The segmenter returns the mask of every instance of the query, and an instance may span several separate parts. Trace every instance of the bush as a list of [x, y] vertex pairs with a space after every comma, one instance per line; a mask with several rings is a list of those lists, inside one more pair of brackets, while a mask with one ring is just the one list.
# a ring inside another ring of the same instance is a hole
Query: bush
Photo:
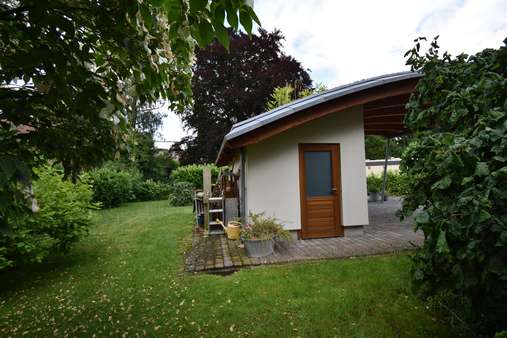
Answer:
[[158, 182], [150, 179], [143, 181], [142, 176], [139, 170], [130, 168], [126, 168], [115, 162], [109, 162], [102, 167], [92, 171], [88, 174], [93, 182], [94, 200], [101, 203], [105, 208], [115, 207], [125, 202], [134, 201], [143, 201], [163, 199], [168, 198], [170, 191], [170, 185], [166, 183]]
[[106, 208], [115, 207], [125, 202], [135, 200], [135, 191], [142, 183], [141, 174], [136, 170], [127, 170], [116, 168], [113, 164], [109, 163], [98, 169], [94, 170], [89, 173], [93, 184], [93, 200], [99, 202]]
[[32, 208], [36, 213], [28, 212], [10, 223], [10, 229], [6, 232], [0, 232], [0, 270], [24, 262], [40, 262], [53, 252], [66, 252], [74, 242], [86, 234], [91, 223], [91, 210], [98, 207], [91, 202], [93, 193], [89, 182], [85, 179], [80, 179], [75, 183], [65, 179], [61, 170], [54, 166], [49, 165], [35, 170], [38, 178], [33, 184], [34, 198]]
[[390, 195], [397, 196], [405, 196], [408, 192], [408, 177], [405, 173], [401, 172], [393, 171], [387, 171], [387, 178], [386, 189]]
[[373, 173], [371, 173], [371, 174], [367, 176], [367, 188], [368, 192], [377, 192], [381, 191], [382, 187], [382, 176], [376, 175]]
[[182, 206], [191, 205], [193, 201], [193, 192], [194, 188], [192, 183], [181, 181], [177, 181], [172, 184], [169, 199], [170, 204], [174, 206]]
[[424, 232], [425, 240], [423, 246], [416, 252], [412, 272], [414, 284], [423, 296], [429, 296], [448, 291], [468, 307], [465, 313], [470, 313], [469, 324], [474, 332], [490, 336], [507, 328], [507, 103], [507, 47], [485, 50], [472, 56], [462, 54], [453, 59], [449, 54], [439, 55], [437, 42], [433, 41], [429, 52], [419, 54], [419, 40], [416, 47], [408, 53], [410, 66], [424, 74], [406, 107], [408, 112], [405, 121], [414, 134], [413, 140], [403, 154], [402, 170], [407, 173], [407, 194], [403, 207], [403, 215], [410, 215], [416, 210], [423, 208], [415, 217], [416, 227]]
[[164, 199], [169, 197], [170, 189], [169, 184], [158, 182], [149, 179], [140, 183], [135, 185], [134, 190], [135, 200], [139, 201], [143, 201]]
[[[192, 184], [193, 188], [198, 189], [203, 189], [203, 169], [205, 165], [199, 165], [193, 164], [191, 165], [182, 166], [172, 171], [171, 178], [172, 182], [188, 182]], [[220, 170], [216, 165], [211, 165], [212, 182], [215, 182], [218, 176]]]
[[[407, 175], [403, 173], [396, 171], [388, 171], [387, 174], [386, 188], [386, 192], [390, 195], [395, 196], [404, 196], [407, 192]], [[381, 192], [382, 188], [383, 180], [383, 174], [377, 175], [371, 173], [367, 178], [367, 186], [368, 192]]]

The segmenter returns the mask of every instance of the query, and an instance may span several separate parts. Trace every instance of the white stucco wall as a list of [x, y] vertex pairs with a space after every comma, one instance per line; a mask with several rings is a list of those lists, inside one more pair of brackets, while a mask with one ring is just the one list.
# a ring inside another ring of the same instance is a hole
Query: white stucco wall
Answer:
[[340, 143], [341, 160], [342, 214], [343, 226], [368, 225], [368, 213], [366, 184], [363, 118], [362, 106], [358, 106], [313, 121], [246, 148], [246, 210], [254, 212], [264, 212], [281, 220], [287, 229], [294, 230], [301, 228], [299, 180], [299, 143]]

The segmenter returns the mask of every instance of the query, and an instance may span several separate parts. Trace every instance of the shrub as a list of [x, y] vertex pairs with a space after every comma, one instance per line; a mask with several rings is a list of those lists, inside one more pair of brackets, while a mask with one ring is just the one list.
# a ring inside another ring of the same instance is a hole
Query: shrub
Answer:
[[[191, 165], [182, 166], [172, 171], [171, 178], [172, 182], [188, 182], [192, 184], [193, 188], [198, 189], [203, 189], [203, 169], [205, 165], [199, 165], [193, 164]], [[212, 182], [215, 182], [218, 176], [220, 170], [216, 165], [211, 165]]]
[[367, 176], [367, 188], [368, 192], [377, 192], [381, 191], [382, 187], [382, 176], [376, 175], [372, 173], [371, 174]]
[[[396, 171], [388, 171], [387, 174], [386, 188], [386, 192], [390, 195], [397, 196], [404, 196], [407, 192], [407, 175], [403, 173]], [[368, 192], [379, 192], [382, 190], [383, 178], [383, 174], [376, 175], [372, 173], [367, 177], [367, 186]]]
[[86, 234], [91, 223], [91, 210], [98, 207], [91, 202], [93, 193], [89, 182], [85, 179], [80, 179], [75, 183], [65, 179], [61, 170], [54, 166], [48, 165], [35, 170], [38, 178], [33, 184], [33, 190], [35, 198], [32, 202], [35, 213], [28, 212], [12, 222], [9, 231], [0, 233], [0, 269], [16, 265], [23, 262], [40, 262], [50, 254], [56, 252], [66, 252], [74, 242]]
[[94, 170], [89, 173], [93, 184], [93, 195], [94, 201], [100, 202], [104, 207], [108, 208], [117, 206], [125, 202], [135, 200], [135, 192], [142, 183], [141, 174], [136, 170], [128, 170], [116, 168], [113, 164], [109, 163], [98, 169]]
[[191, 205], [193, 201], [193, 192], [194, 188], [192, 183], [181, 181], [177, 181], [172, 184], [169, 199], [170, 204], [174, 206], [182, 206]]
[[134, 190], [135, 200], [139, 201], [156, 200], [168, 198], [170, 190], [169, 184], [158, 182], [149, 179], [140, 183], [135, 185]]
[[407, 106], [406, 122], [414, 134], [413, 140], [403, 154], [402, 170], [407, 173], [407, 194], [403, 207], [403, 215], [409, 215], [419, 208], [424, 209], [415, 216], [416, 228], [423, 231], [425, 238], [424, 244], [416, 253], [412, 270], [414, 284], [423, 295], [429, 296], [448, 291], [463, 299], [462, 304], [469, 304], [466, 313], [470, 312], [469, 324], [475, 332], [492, 336], [495, 332], [507, 329], [507, 205], [507, 46], [496, 49], [487, 49], [472, 56], [462, 55], [452, 58], [449, 54], [439, 55], [437, 41], [433, 41], [428, 52], [419, 55], [420, 40], [416, 47], [407, 53], [411, 67], [425, 74], [420, 80]]
[[402, 172], [394, 171], [387, 171], [387, 178], [386, 189], [390, 195], [399, 196], [405, 196], [408, 192], [408, 178], [406, 174]]

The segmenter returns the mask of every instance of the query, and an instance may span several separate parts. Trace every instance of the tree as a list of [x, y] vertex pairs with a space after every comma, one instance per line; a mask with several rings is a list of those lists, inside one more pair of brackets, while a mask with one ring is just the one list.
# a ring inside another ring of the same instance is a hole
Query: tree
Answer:
[[126, 167], [135, 167], [139, 169], [144, 179], [151, 179], [155, 181], [162, 181], [167, 182], [172, 170], [178, 166], [178, 162], [171, 157], [168, 151], [165, 151], [155, 148], [153, 134], [136, 132], [134, 149], [131, 152], [132, 155], [126, 161]]
[[455, 306], [453, 310], [469, 321], [473, 331], [486, 333], [491, 337], [495, 332], [507, 329], [507, 220], [507, 45], [507, 38], [500, 49], [486, 49], [474, 55], [461, 54], [453, 58], [447, 51], [441, 56], [436, 38], [426, 53], [420, 53], [420, 45], [424, 38], [416, 39], [416, 46], [406, 54], [411, 69], [425, 73], [407, 105], [408, 112], [406, 123], [413, 133], [413, 139], [403, 155], [402, 169], [407, 175], [408, 193], [403, 204], [403, 214], [408, 215], [422, 207], [415, 217], [416, 228], [423, 231], [426, 240], [414, 257], [413, 274], [414, 283], [424, 295], [445, 295]]
[[297, 99], [301, 98], [317, 93], [327, 90], [327, 87], [323, 84], [318, 84], [313, 88], [305, 88], [301, 89], [297, 87], [297, 81], [295, 87], [290, 84], [282, 87], [277, 87], [274, 89], [266, 106], [266, 110], [271, 110], [283, 105], [287, 104]]
[[129, 105], [142, 106], [152, 104], [160, 99], [167, 100], [173, 108], [187, 105], [191, 99], [191, 65], [196, 41], [203, 47], [215, 37], [225, 46], [229, 45], [227, 30], [224, 25], [225, 15], [233, 29], [239, 29], [239, 22], [247, 32], [251, 32], [252, 21], [258, 21], [252, 9], [245, 1], [169, 0], [131, 1], [105, 0], [98, 1], [34, 0], [5, 0], [0, 3], [0, 225], [3, 230], [21, 214], [30, 213], [27, 203], [27, 191], [34, 168], [52, 158], [63, 164], [66, 176], [71, 176], [75, 179], [82, 168], [99, 164], [116, 153], [120, 144], [125, 144], [129, 129]]
[[[38, 153], [62, 161], [67, 173], [77, 172], [82, 166], [98, 164], [114, 151], [114, 147], [123, 137], [121, 131], [126, 126], [125, 109], [129, 97], [133, 97], [139, 106], [161, 99], [168, 100], [173, 107], [187, 105], [191, 95], [190, 78], [194, 44], [196, 40], [204, 46], [216, 35], [221, 43], [228, 47], [228, 36], [224, 24], [225, 13], [234, 30], [238, 28], [238, 9], [241, 23], [249, 33], [253, 19], [258, 21], [251, 8], [242, 1], [190, 1], [190, 6], [183, 0], [134, 1], [122, 2], [111, 0], [96, 2], [72, 2], [60, 0], [41, 1], [27, 0], [23, 1], [5, 1], [0, 4], [0, 69], [0, 98], [1, 124], [5, 137], [15, 137], [23, 149], [37, 149]], [[19, 126], [30, 126], [30, 132], [22, 134], [5, 132]]]
[[180, 163], [197, 163], [212, 162], [216, 159], [222, 139], [234, 123], [241, 121], [259, 114], [265, 111], [266, 104], [274, 88], [296, 83], [303, 89], [311, 87], [311, 80], [308, 74], [295, 59], [284, 54], [281, 49], [282, 34], [277, 30], [270, 33], [259, 28], [258, 34], [250, 36], [241, 32], [235, 33], [230, 31], [230, 50], [228, 51], [216, 41], [205, 48], [196, 51], [196, 61], [193, 67], [194, 75], [192, 82], [192, 90], [194, 94], [194, 105], [179, 111], [179, 114], [187, 127], [195, 131], [193, 136], [184, 138], [180, 143], [173, 146], [173, 150], [180, 154]]

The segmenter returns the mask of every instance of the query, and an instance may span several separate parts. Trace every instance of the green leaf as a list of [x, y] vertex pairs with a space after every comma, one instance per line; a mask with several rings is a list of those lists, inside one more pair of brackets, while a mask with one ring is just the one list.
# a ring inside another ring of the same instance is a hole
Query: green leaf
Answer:
[[448, 244], [446, 239], [446, 235], [444, 231], [440, 231], [437, 241], [436, 246], [436, 251], [439, 253], [444, 253], [444, 254], [449, 252], [449, 249]]
[[505, 113], [501, 111], [494, 109], [489, 111], [489, 115], [494, 121], [498, 121], [499, 120], [505, 116]]
[[211, 42], [214, 36], [214, 31], [212, 26], [209, 22], [205, 21], [201, 21], [198, 26], [199, 34], [201, 40], [198, 44], [203, 48]]
[[476, 165], [475, 171], [475, 175], [478, 176], [486, 176], [490, 173], [488, 165], [486, 162], [478, 162]]
[[423, 280], [424, 278], [424, 272], [420, 269], [416, 269], [413, 275], [413, 278], [416, 280]]
[[507, 166], [505, 166], [503, 167], [498, 170], [494, 172], [493, 171], [493, 176], [502, 176], [507, 175]]
[[428, 212], [424, 211], [422, 211], [416, 215], [415, 220], [418, 223], [428, 223], [429, 221], [429, 216]]
[[144, 22], [145, 23], [147, 28], [149, 29], [152, 27], [153, 23], [153, 18], [149, 9], [148, 6], [144, 5], [143, 4], [140, 8], [140, 12]]
[[230, 26], [235, 30], [239, 29], [238, 28], [238, 17], [237, 10], [233, 5], [231, 0], [227, 0], [226, 3], [227, 20]]
[[196, 13], [205, 9], [207, 4], [208, 4], [208, 0], [190, 0], [190, 12], [192, 13]]
[[245, 29], [248, 34], [251, 34], [252, 30], [252, 20], [248, 13], [244, 10], [243, 9], [239, 11], [239, 16], [241, 24]]
[[164, 7], [167, 13], [168, 18], [170, 22], [179, 22], [181, 21], [182, 9], [180, 0], [165, 0]]
[[[213, 3], [211, 12], [212, 20], [214, 26], [219, 24], [223, 25], [225, 18], [225, 9], [221, 3]], [[216, 26], [215, 29], [216, 31]]]
[[483, 222], [488, 220], [491, 219], [491, 214], [484, 210], [481, 210], [479, 216], [479, 222]]
[[256, 22], [260, 27], [261, 25], [261, 23], [256, 14], [251, 6], [244, 6], [244, 8], [248, 13], [251, 19]]
[[6, 177], [6, 181], [10, 179], [14, 174], [16, 171], [16, 162], [12, 157], [8, 156], [6, 157], [2, 157], [0, 160], [0, 166], [1, 174], [2, 178]]
[[461, 185], [465, 185], [473, 181], [473, 177], [467, 177], [463, 178]]
[[148, 2], [154, 6], [160, 7], [165, 1], [166, 0], [151, 0]]
[[228, 50], [229, 50], [229, 35], [227, 29], [221, 24], [214, 24], [215, 33], [220, 43]]
[[449, 176], [445, 176], [445, 177], [441, 179], [434, 184], [433, 183], [432, 189], [438, 189], [443, 190], [447, 188], [451, 185], [452, 181], [451, 177]]
[[103, 65], [105, 61], [104, 56], [102, 54], [98, 53], [96, 54], [95, 55], [95, 63], [97, 67], [99, 67]]

